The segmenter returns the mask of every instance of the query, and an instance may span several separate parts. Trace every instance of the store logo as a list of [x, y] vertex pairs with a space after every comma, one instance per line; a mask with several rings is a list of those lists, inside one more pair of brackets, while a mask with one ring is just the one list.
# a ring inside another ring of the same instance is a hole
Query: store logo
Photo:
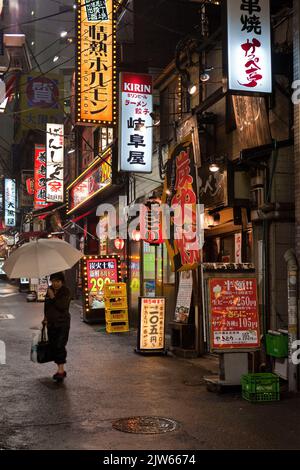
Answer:
[[6, 363], [6, 346], [4, 341], [0, 341], [0, 365], [5, 365]]

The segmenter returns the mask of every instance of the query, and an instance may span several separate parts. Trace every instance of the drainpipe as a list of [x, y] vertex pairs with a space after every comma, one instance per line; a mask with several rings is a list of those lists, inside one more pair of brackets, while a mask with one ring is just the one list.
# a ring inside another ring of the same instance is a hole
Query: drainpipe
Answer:
[[292, 357], [293, 351], [292, 346], [294, 341], [297, 341], [298, 326], [297, 297], [298, 273], [298, 265], [294, 249], [290, 249], [285, 253], [284, 257], [287, 264], [288, 276], [288, 339], [289, 343], [288, 348], [288, 386], [290, 392], [297, 392], [297, 365], [292, 363]]

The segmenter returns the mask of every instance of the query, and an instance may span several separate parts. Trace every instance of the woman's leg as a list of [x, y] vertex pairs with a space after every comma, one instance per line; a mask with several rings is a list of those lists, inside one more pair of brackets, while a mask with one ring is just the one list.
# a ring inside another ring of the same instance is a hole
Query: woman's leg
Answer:
[[66, 362], [67, 351], [66, 350], [66, 346], [68, 339], [70, 325], [63, 325], [61, 326], [48, 329], [48, 336], [49, 340], [53, 353], [53, 357], [54, 361], [57, 365], [58, 368], [57, 373], [63, 376], [64, 370], [64, 365]]

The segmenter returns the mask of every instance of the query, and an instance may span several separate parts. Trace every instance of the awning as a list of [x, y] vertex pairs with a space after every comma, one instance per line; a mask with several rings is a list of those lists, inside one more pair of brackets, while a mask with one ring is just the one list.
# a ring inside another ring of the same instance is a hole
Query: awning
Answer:
[[37, 209], [32, 211], [32, 215], [33, 217], [44, 216], [51, 214], [52, 214], [56, 211], [65, 207], [66, 207], [66, 204], [56, 205], [58, 204], [51, 204], [51, 206], [47, 206], [40, 209]]

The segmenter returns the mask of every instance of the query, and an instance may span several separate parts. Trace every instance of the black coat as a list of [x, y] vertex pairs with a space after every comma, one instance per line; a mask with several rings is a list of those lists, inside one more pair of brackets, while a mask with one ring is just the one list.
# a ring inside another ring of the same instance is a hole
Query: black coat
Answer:
[[61, 326], [66, 325], [70, 323], [70, 318], [69, 307], [71, 299], [70, 291], [67, 287], [63, 286], [56, 292], [54, 299], [50, 299], [46, 294], [44, 308], [44, 314], [49, 326]]

